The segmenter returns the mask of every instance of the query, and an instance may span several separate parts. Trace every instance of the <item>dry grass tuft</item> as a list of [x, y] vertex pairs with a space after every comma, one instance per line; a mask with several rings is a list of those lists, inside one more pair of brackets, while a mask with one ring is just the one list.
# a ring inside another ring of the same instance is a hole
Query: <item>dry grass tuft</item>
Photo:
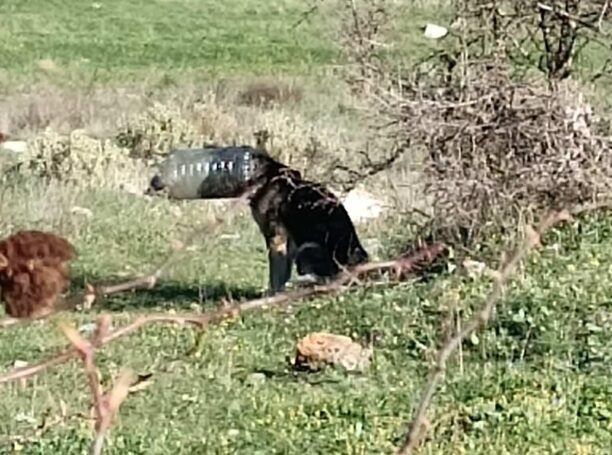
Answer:
[[154, 159], [176, 148], [185, 147], [200, 147], [206, 145], [256, 144], [255, 134], [262, 130], [269, 131], [270, 137], [267, 146], [269, 153], [290, 165], [300, 168], [306, 176], [334, 183], [338, 165], [359, 168], [361, 158], [356, 151], [363, 147], [360, 137], [354, 135], [349, 126], [327, 116], [312, 118], [299, 111], [279, 108], [266, 109], [256, 106], [236, 106], [220, 100], [216, 93], [211, 90], [201, 94], [190, 103], [181, 105], [177, 102], [156, 103], [150, 108], [126, 122], [117, 136], [118, 143], [129, 150], [130, 155], [137, 158]]
[[129, 159], [125, 149], [118, 146], [111, 140], [103, 140], [90, 137], [81, 130], [74, 130], [68, 135], [62, 135], [50, 129], [46, 129], [28, 142], [28, 147], [26, 152], [17, 157], [16, 162], [6, 170], [4, 177], [12, 181], [16, 178], [34, 179], [47, 183], [51, 182], [69, 184], [76, 184], [82, 187], [93, 187], [120, 188], [124, 185], [132, 183], [134, 177], [142, 173], [144, 163]]
[[148, 101], [144, 89], [135, 87], [115, 88], [110, 87], [83, 89], [62, 88], [51, 85], [37, 85], [22, 91], [14, 91], [4, 96], [0, 96], [0, 130], [14, 137], [28, 137], [45, 129], [50, 128], [63, 134], [68, 134], [75, 129], [84, 129], [90, 134], [100, 137], [117, 128], [119, 118], [132, 116], [145, 107]]
[[[38, 179], [44, 184], [63, 182], [63, 187], [126, 189], [133, 193], [142, 192], [156, 162], [165, 154], [174, 148], [210, 145], [256, 144], [255, 132], [262, 130], [269, 131], [268, 151], [277, 158], [301, 170], [307, 178], [323, 181], [338, 193], [346, 192], [357, 184], [366, 184], [378, 194], [392, 192], [399, 205], [410, 206], [415, 194], [412, 186], [402, 188], [397, 182], [406, 180], [405, 169], [394, 172], [368, 172], [379, 165], [378, 155], [386, 155], [388, 143], [367, 141], [360, 121], [345, 107], [353, 100], [344, 98], [342, 90], [335, 91], [337, 100], [304, 82], [275, 79], [238, 79], [222, 80], [205, 88], [193, 86], [173, 87], [165, 89], [129, 88], [110, 88], [73, 91], [56, 87], [33, 86], [31, 93], [12, 94], [0, 101], [0, 124], [11, 137], [27, 139], [28, 149], [24, 154], [0, 154], [0, 171], [4, 177]], [[243, 104], [241, 98], [248, 90], [274, 86], [276, 101], [271, 104]]]
[[298, 104], [302, 101], [303, 95], [302, 89], [296, 85], [292, 85], [277, 81], [257, 81], [248, 84], [238, 95], [238, 103], [242, 105], [253, 106], [264, 108], [270, 108], [275, 106], [294, 105]]

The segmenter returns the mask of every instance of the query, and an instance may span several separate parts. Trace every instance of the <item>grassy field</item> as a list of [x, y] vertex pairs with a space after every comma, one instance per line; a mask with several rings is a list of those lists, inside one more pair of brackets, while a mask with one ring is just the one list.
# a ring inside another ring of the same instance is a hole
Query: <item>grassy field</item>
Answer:
[[[197, 332], [188, 328], [150, 327], [103, 349], [98, 362], [107, 385], [123, 366], [142, 374], [153, 373], [151, 386], [129, 397], [110, 439], [109, 453], [196, 453], [298, 453], [307, 449], [316, 453], [390, 453], [401, 435], [441, 333], [439, 327], [456, 301], [457, 316], [467, 317], [491, 286], [489, 280], [445, 276], [430, 282], [359, 290], [334, 298], [321, 298], [304, 307], [248, 315], [207, 331], [194, 353]], [[431, 415], [432, 434], [425, 453], [604, 453], [610, 442], [610, 312], [612, 308], [608, 279], [612, 262], [612, 224], [603, 218], [586, 219], [546, 236], [546, 248], [531, 258], [507, 292], [497, 319], [487, 331], [464, 345], [461, 361], [452, 363]], [[12, 213], [11, 228], [23, 226], [51, 228], [71, 238], [80, 252], [74, 267], [75, 289], [85, 280], [119, 279], [145, 272], [170, 250], [170, 240], [184, 237], [192, 226], [204, 225], [217, 210], [204, 203], [182, 204], [180, 218], [170, 204], [106, 192], [53, 192], [43, 201], [40, 195], [3, 194], [2, 213]], [[265, 286], [266, 268], [264, 246], [247, 212], [228, 213], [227, 224], [219, 238], [199, 238], [194, 247], [155, 290], [114, 297], [93, 313], [64, 316], [80, 327], [101, 311], [110, 311], [117, 327], [148, 311], [199, 311], [215, 307], [223, 296], [242, 298], [257, 296]], [[16, 384], [2, 387], [0, 438], [3, 454], [18, 446], [25, 453], [83, 453], [90, 439], [90, 428], [77, 414], [87, 409], [88, 392], [77, 363], [54, 369], [23, 386]], [[319, 329], [349, 335], [364, 341], [376, 331], [375, 363], [363, 376], [330, 370], [312, 375], [292, 374], [286, 362], [298, 337]], [[58, 349], [66, 343], [51, 321], [1, 333], [0, 365], [7, 371], [15, 360], [34, 361]], [[376, 234], [385, 246], [397, 243], [397, 228], [374, 226], [359, 229], [366, 240]], [[94, 214], [90, 219], [70, 214], [70, 206], [89, 207]], [[35, 428], [64, 414], [63, 422], [51, 424], [35, 437]], [[3, 232], [10, 230], [3, 216]]]
[[[487, 278], [448, 273], [428, 282], [375, 286], [289, 308], [250, 314], [208, 329], [199, 342], [193, 328], [152, 326], [107, 346], [98, 354], [98, 364], [106, 387], [124, 366], [152, 377], [150, 386], [128, 397], [109, 436], [106, 454], [212, 453], [261, 454], [331, 454], [392, 453], [399, 444], [441, 337], [441, 324], [451, 313], [457, 324], [479, 306], [492, 283]], [[429, 417], [431, 428], [422, 453], [433, 454], [604, 454], [612, 444], [612, 337], [609, 330], [612, 320], [612, 220], [601, 215], [582, 218], [545, 236], [543, 249], [531, 256], [505, 293], [494, 323], [484, 332], [466, 342], [448, 370]], [[303, 77], [335, 64], [335, 52], [328, 21], [311, 21], [292, 28], [307, 6], [294, 0], [257, 3], [245, 0], [127, 2], [116, 0], [93, 3], [4, 0], [0, 5], [0, 75], [7, 98], [30, 85], [44, 84], [47, 95], [36, 106], [50, 101], [59, 108], [46, 113], [50, 119], [62, 116], [62, 101], [93, 82], [102, 90], [69, 105], [87, 127], [105, 117], [103, 130], [112, 135], [117, 119], [133, 102], [115, 89], [124, 85], [141, 92], [130, 113], [136, 114], [159, 95], [144, 95], [148, 88], [163, 83], [175, 100], [189, 92], [189, 102], [197, 99], [198, 77]], [[203, 201], [175, 204], [120, 191], [120, 183], [139, 190], [147, 182], [147, 173], [137, 168], [133, 174], [110, 175], [103, 186], [86, 181], [48, 186], [33, 179], [12, 187], [0, 187], [0, 237], [21, 228], [41, 228], [63, 234], [75, 244], [79, 257], [73, 265], [73, 289], [80, 289], [83, 283], [120, 280], [146, 273], [170, 251], [172, 241], [184, 239], [194, 228], [206, 226], [216, 213], [226, 220], [220, 234], [200, 236], [155, 289], [108, 298], [90, 312], [64, 314], [49, 321], [0, 331], [0, 372], [9, 371], [16, 361], [36, 362], [67, 344], [55, 324], [61, 318], [81, 327], [108, 311], [118, 327], [147, 312], [205, 311], [219, 306], [221, 299], [258, 297], [266, 287], [267, 267], [264, 243], [246, 208], [228, 212], [224, 207]], [[86, 454], [93, 433], [87, 418], [89, 395], [81, 367], [77, 362], [53, 369], [25, 383], [0, 385], [0, 453], [53, 454]], [[233, 96], [206, 105], [206, 126], [216, 138], [245, 140], [258, 126], [274, 126], [280, 147], [306, 153], [313, 135], [321, 142], [323, 153], [335, 153], [360, 136], [360, 129], [344, 111], [332, 78], [318, 89], [321, 74], [303, 85], [303, 99], [275, 109], [240, 105]], [[315, 374], [293, 373], [287, 364], [298, 339], [312, 331], [331, 331], [365, 342], [375, 333], [374, 363], [363, 375], [329, 369]], [[386, 219], [357, 226], [373, 256], [387, 257], [410, 241], [406, 220], [392, 214]], [[419, 10], [410, 15], [416, 28], [405, 42], [422, 45], [416, 27], [432, 10]], [[95, 100], [99, 109], [86, 112], [87, 100]]]
[[[337, 52], [334, 7], [323, 2], [313, 16], [304, 16], [309, 6], [295, 0], [276, 0], [259, 4], [248, 0], [230, 0], [222, 2], [207, 0], [163, 0], [127, 2], [123, 0], [109, 0], [101, 2], [5, 0], [0, 5], [0, 83], [11, 85], [49, 80], [58, 84], [135, 83], [170, 84], [179, 81], [208, 79], [236, 74], [287, 74], [300, 75], [317, 72], [336, 63]], [[410, 17], [408, 24], [423, 20], [433, 13], [421, 8], [410, 7], [401, 11]], [[418, 29], [407, 26], [406, 40], [424, 44]]]
[[168, 78], [194, 72], [210, 75], [232, 72], [256, 73], [273, 71], [302, 73], [308, 67], [331, 63], [333, 54], [330, 42], [316, 26], [319, 21], [306, 23], [303, 28], [291, 28], [303, 11], [299, 3], [291, 0], [269, 2], [259, 5], [243, 0], [231, 0], [222, 3], [211, 1], [145, 1], [127, 2], [120, 0], [97, 2], [58, 1], [46, 2], [42, 1], [26, 2], [7, 0], [0, 5], [1, 54], [4, 70], [9, 77], [32, 77], [48, 68], [63, 75], [58, 78], [63, 81], [67, 72], [78, 78], [87, 77], [101, 82]]

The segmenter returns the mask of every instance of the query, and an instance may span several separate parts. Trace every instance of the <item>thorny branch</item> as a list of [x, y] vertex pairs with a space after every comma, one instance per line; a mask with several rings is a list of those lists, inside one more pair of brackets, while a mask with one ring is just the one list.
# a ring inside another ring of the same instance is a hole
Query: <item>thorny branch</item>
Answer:
[[[147, 325], [158, 323], [165, 324], [193, 325], [204, 330], [208, 325], [218, 323], [226, 319], [236, 317], [244, 312], [281, 306], [302, 300], [308, 299], [318, 295], [339, 293], [348, 290], [352, 284], [370, 274], [384, 272], [389, 272], [397, 277], [401, 277], [414, 273], [421, 267], [431, 262], [446, 250], [442, 244], [433, 244], [406, 257], [401, 257], [395, 260], [382, 262], [362, 264], [351, 270], [346, 270], [337, 278], [326, 284], [298, 289], [277, 294], [273, 296], [255, 299], [226, 306], [214, 311], [198, 314], [169, 315], [163, 314], [155, 314], [140, 317], [130, 324], [100, 336], [98, 342], [92, 345], [92, 349], [97, 348], [130, 334]], [[0, 384], [6, 383], [36, 375], [49, 368], [66, 362], [78, 356], [81, 351], [69, 348], [37, 364], [15, 369], [11, 372], [0, 375]]]
[[84, 370], [88, 380], [89, 387], [91, 392], [95, 417], [95, 431], [96, 435], [91, 448], [92, 455], [100, 455], [102, 451], [106, 434], [121, 404], [127, 396], [133, 377], [132, 373], [127, 370], [121, 372], [115, 384], [109, 393], [105, 394], [101, 385], [99, 376], [94, 359], [95, 349], [100, 346], [109, 329], [111, 320], [109, 315], [104, 315], [99, 318], [91, 341], [85, 340], [74, 327], [64, 323], [60, 324], [60, 328], [71, 343], [77, 355], [82, 359]]
[[345, 179], [335, 178], [336, 182], [342, 185], [344, 191], [350, 191], [360, 182], [362, 182], [366, 179], [388, 170], [400, 159], [405, 149], [402, 147], [395, 147], [394, 151], [388, 156], [379, 161], [375, 161], [371, 159], [367, 152], [363, 151], [359, 153], [362, 157], [362, 163], [358, 170], [352, 168], [337, 162], [334, 167], [334, 172], [343, 172], [349, 175]]
[[551, 212], [540, 223], [535, 230], [528, 225], [525, 237], [522, 242], [502, 265], [496, 274], [493, 288], [485, 300], [483, 307], [466, 323], [462, 325], [462, 329], [454, 336], [447, 340], [440, 349], [436, 357], [436, 361], [429, 378], [422, 392], [415, 414], [404, 442], [398, 452], [399, 455], [407, 455], [413, 453], [419, 444], [426, 424], [426, 414], [431, 402], [437, 386], [443, 377], [448, 359], [467, 337], [487, 324], [491, 317], [497, 302], [502, 294], [504, 286], [520, 262], [531, 250], [539, 245], [541, 236], [549, 229], [559, 222], [571, 220], [570, 211]]
[[294, 29], [298, 28], [301, 24], [308, 21], [312, 15], [316, 13], [317, 12], [319, 8], [319, 4], [317, 0], [315, 0], [315, 3], [310, 5], [308, 9], [301, 13], [300, 18], [293, 24], [291, 28]]

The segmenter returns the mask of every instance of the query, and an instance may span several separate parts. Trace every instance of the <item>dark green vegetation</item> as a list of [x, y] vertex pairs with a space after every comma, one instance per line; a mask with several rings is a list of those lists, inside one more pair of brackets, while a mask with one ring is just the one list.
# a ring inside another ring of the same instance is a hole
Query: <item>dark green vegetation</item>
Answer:
[[[102, 349], [97, 359], [106, 388], [122, 367], [153, 374], [151, 386], [128, 397], [109, 436], [106, 454], [211, 453], [215, 454], [392, 453], [403, 434], [433, 358], [443, 323], [454, 310], [453, 322], [469, 317], [490, 288], [490, 280], [453, 274], [425, 283], [376, 286], [282, 310], [249, 314], [206, 331], [200, 341], [192, 328], [151, 326]], [[603, 216], [585, 218], [546, 235], [543, 249], [531, 256], [506, 292], [491, 327], [465, 343], [459, 356], [454, 357], [429, 415], [431, 430], [423, 454], [547, 453], [604, 454], [612, 444], [612, 342], [610, 331], [612, 320], [612, 222]], [[12, 83], [42, 79], [56, 83], [110, 82], [191, 78], [194, 74], [265, 73], [302, 73], [333, 62], [334, 48], [322, 24], [306, 23], [292, 30], [305, 6], [302, 2], [199, 1], [100, 2], [100, 9], [87, 2], [4, 1], [0, 5], [0, 47], [3, 75]], [[21, 228], [44, 228], [68, 236], [80, 253], [73, 267], [75, 290], [88, 281], [118, 280], [147, 272], [169, 252], [172, 239], [182, 239], [221, 210], [203, 202], [179, 204], [180, 213], [166, 201], [150, 201], [124, 193], [81, 186], [46, 188], [33, 181], [14, 189], [0, 189], [0, 236]], [[80, 327], [104, 310], [112, 313], [114, 326], [124, 325], [145, 311], [196, 311], [214, 308], [228, 295], [236, 299], [256, 296], [265, 288], [267, 267], [263, 241], [248, 212], [222, 214], [226, 221], [220, 236], [201, 236], [157, 288], [105, 299], [93, 312], [61, 315]], [[85, 454], [92, 437], [91, 426], [80, 414], [88, 414], [89, 392], [79, 363], [54, 368], [25, 384], [0, 385], [0, 453], [55, 454]], [[292, 373], [286, 365], [297, 339], [312, 331], [329, 331], [365, 340], [375, 332], [375, 362], [362, 376], [332, 370], [310, 375]], [[36, 362], [66, 345], [53, 320], [0, 331], [0, 372], [9, 371], [16, 360]], [[363, 239], [378, 238], [385, 251], [409, 241], [400, 228], [404, 223], [392, 216], [385, 222], [358, 227]], [[38, 60], [52, 60], [60, 71], [42, 72]], [[90, 209], [91, 218], [71, 210], [76, 206]]]

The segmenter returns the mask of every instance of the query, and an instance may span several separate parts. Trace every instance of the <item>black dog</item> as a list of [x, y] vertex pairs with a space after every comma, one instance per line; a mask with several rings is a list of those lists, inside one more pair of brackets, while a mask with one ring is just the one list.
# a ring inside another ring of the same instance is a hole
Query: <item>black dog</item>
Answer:
[[[153, 176], [148, 194], [167, 189], [169, 196], [181, 199], [235, 197], [239, 194], [247, 193], [252, 215], [265, 239], [269, 264], [269, 289], [271, 293], [282, 291], [291, 276], [292, 263], [296, 263], [298, 275], [313, 275], [319, 278], [332, 278], [344, 267], [350, 267], [368, 261], [368, 255], [360, 242], [352, 221], [338, 198], [321, 184], [303, 179], [299, 171], [290, 168], [274, 159], [262, 150], [246, 147], [195, 149], [192, 154], [199, 154], [195, 161], [200, 163], [196, 168], [208, 170], [197, 179], [189, 170], [195, 160], [175, 159], [172, 165], [165, 164], [164, 173]], [[173, 193], [173, 185], [180, 189]], [[190, 185], [198, 186], [191, 191]], [[185, 157], [187, 151], [180, 151]]]

